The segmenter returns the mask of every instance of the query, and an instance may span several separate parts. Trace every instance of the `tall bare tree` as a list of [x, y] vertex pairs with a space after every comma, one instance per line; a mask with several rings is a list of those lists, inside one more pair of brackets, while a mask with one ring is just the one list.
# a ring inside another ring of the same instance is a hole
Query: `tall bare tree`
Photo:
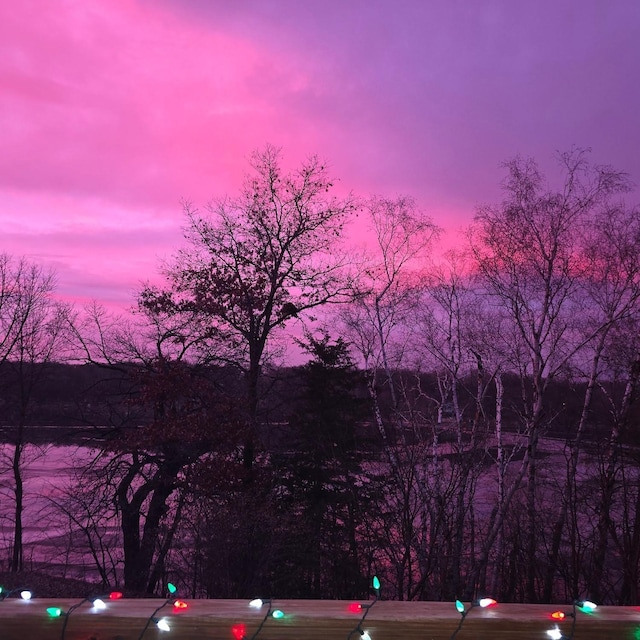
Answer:
[[139, 318], [129, 323], [113, 318], [94, 307], [75, 328], [78, 353], [83, 352], [85, 361], [104, 367], [118, 384], [120, 415], [92, 466], [93, 478], [107, 487], [116, 508], [122, 534], [125, 586], [133, 591], [153, 593], [163, 575], [189, 487], [189, 474], [209, 452], [216, 452], [220, 466], [232, 463], [241, 428], [228, 396], [220, 386], [210, 365], [217, 363], [218, 338], [214, 331], [204, 336], [193, 324], [193, 319], [189, 313], [168, 313], [141, 305]]
[[260, 372], [266, 350], [277, 329], [306, 311], [328, 303], [346, 300], [351, 296], [351, 282], [345, 276], [346, 254], [338, 249], [344, 226], [356, 209], [355, 201], [349, 197], [342, 199], [330, 195], [334, 184], [326, 165], [314, 156], [289, 173], [282, 169], [280, 150], [269, 145], [251, 156], [251, 170], [238, 196], [213, 202], [203, 214], [189, 204], [185, 205], [187, 246], [179, 252], [174, 262], [166, 271], [169, 286], [166, 292], [149, 287], [142, 292], [143, 306], [177, 312], [189, 311], [226, 336], [229, 344], [237, 349], [233, 361], [244, 370], [246, 385], [246, 415], [250, 424], [244, 448], [244, 465], [251, 469], [255, 454]]
[[62, 356], [69, 309], [52, 298], [55, 288], [55, 276], [53, 272], [23, 258], [16, 258], [3, 254], [0, 258], [0, 364], [2, 368], [4, 392], [7, 396], [4, 403], [5, 420], [13, 427], [11, 464], [12, 476], [12, 490], [14, 501], [12, 551], [10, 565], [12, 571], [21, 571], [23, 566], [24, 459], [26, 443], [25, 430], [37, 385], [41, 383], [48, 367], [53, 360]]
[[368, 385], [375, 410], [377, 426], [385, 443], [389, 441], [389, 428], [385, 425], [380, 411], [377, 387], [380, 373], [389, 392], [393, 411], [393, 430], [395, 436], [401, 436], [404, 428], [397, 389], [392, 370], [401, 364], [403, 345], [407, 340], [406, 323], [419, 298], [419, 279], [417, 275], [430, 257], [430, 249], [439, 232], [438, 228], [426, 214], [419, 209], [410, 197], [391, 199], [373, 196], [364, 207], [374, 239], [358, 279], [359, 296], [341, 315], [350, 338], [363, 360], [368, 379]]
[[589, 164], [585, 150], [576, 149], [559, 155], [563, 182], [557, 190], [547, 184], [535, 161], [517, 158], [506, 163], [507, 176], [503, 184], [505, 199], [500, 205], [479, 207], [470, 235], [472, 251], [488, 292], [508, 313], [524, 346], [526, 360], [520, 364], [531, 388], [523, 385], [522, 414], [527, 440], [524, 470], [527, 476], [526, 587], [527, 599], [536, 601], [536, 548], [537, 451], [540, 435], [548, 420], [545, 410], [545, 395], [549, 383], [581, 347], [592, 339], [594, 335], [584, 336], [576, 341], [578, 308], [575, 296], [583, 267], [580, 256], [580, 230], [594, 223], [594, 216], [611, 202], [612, 197], [626, 190], [629, 185], [625, 175], [608, 167]]
[[[409, 197], [388, 198], [373, 197], [364, 205], [373, 238], [358, 280], [359, 297], [341, 313], [347, 336], [363, 361], [375, 422], [381, 437], [388, 462], [387, 486], [380, 508], [380, 517], [377, 523], [380, 547], [379, 552], [390, 566], [389, 578], [398, 599], [412, 599], [429, 592], [428, 575], [432, 566], [426, 556], [435, 557], [427, 550], [430, 527], [438, 519], [429, 517], [430, 508], [435, 512], [435, 499], [428, 487], [427, 473], [423, 460], [424, 445], [419, 451], [405, 445], [409, 431], [418, 432], [416, 409], [405, 402], [398, 374], [400, 368], [409, 364], [407, 346], [411, 344], [410, 326], [414, 318], [420, 290], [420, 274], [429, 262], [431, 246], [440, 231], [432, 221]], [[389, 400], [389, 409], [384, 411], [381, 390]]]

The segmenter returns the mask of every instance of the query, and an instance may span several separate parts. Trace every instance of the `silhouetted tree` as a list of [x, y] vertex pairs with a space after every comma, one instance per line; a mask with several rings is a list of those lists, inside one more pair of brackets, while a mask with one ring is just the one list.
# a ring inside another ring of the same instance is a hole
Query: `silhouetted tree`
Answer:
[[310, 336], [303, 345], [312, 357], [309, 363], [300, 368], [301, 394], [294, 402], [296, 408], [289, 421], [286, 451], [274, 456], [276, 478], [280, 477], [285, 494], [279, 503], [285, 512], [295, 512], [297, 516], [289, 533], [292, 541], [287, 546], [287, 555], [277, 567], [285, 589], [293, 589], [296, 584], [300, 592], [291, 595], [307, 597], [349, 597], [361, 582], [360, 563], [357, 531], [365, 518], [366, 506], [371, 500], [371, 484], [361, 465], [362, 453], [357, 446], [357, 429], [371, 415], [368, 399], [358, 394], [366, 389], [363, 373], [355, 369], [346, 343], [340, 338], [332, 342], [327, 334], [317, 338]]
[[23, 470], [26, 441], [24, 430], [32, 409], [34, 392], [41, 383], [54, 359], [62, 357], [65, 331], [69, 309], [52, 298], [55, 287], [54, 273], [24, 259], [16, 259], [4, 254], [0, 256], [0, 362], [2, 366], [2, 389], [4, 396], [2, 421], [12, 427], [11, 443], [14, 449], [11, 456], [12, 490], [14, 500], [12, 553], [10, 563], [11, 570], [17, 572], [23, 570], [23, 533], [24, 485]]
[[244, 426], [236, 417], [232, 401], [214, 374], [216, 338], [193, 333], [191, 319], [181, 314], [166, 314], [143, 307], [139, 323], [110, 322], [98, 313], [92, 325], [77, 334], [87, 359], [113, 371], [122, 381], [128, 404], [135, 409], [136, 423], [116, 424], [94, 468], [101, 469], [96, 479], [109, 487], [119, 515], [123, 544], [125, 586], [132, 591], [153, 593], [166, 568], [165, 561], [172, 546], [190, 484], [190, 474], [206, 455], [215, 455], [225, 464], [233, 465], [235, 454]]
[[[558, 155], [564, 179], [560, 189], [548, 186], [535, 161], [517, 158], [506, 163], [507, 176], [503, 184], [505, 199], [500, 205], [479, 207], [470, 235], [472, 252], [488, 293], [506, 311], [517, 330], [517, 348], [523, 381], [521, 416], [527, 439], [525, 462], [520, 469], [527, 475], [526, 596], [531, 603], [537, 600], [536, 580], [538, 576], [536, 518], [538, 496], [537, 473], [537, 453], [540, 436], [549, 418], [545, 413], [545, 396], [549, 383], [584, 345], [593, 339], [600, 329], [594, 327], [589, 335], [577, 337], [580, 305], [576, 297], [582, 271], [580, 230], [596, 222], [596, 214], [610, 203], [612, 198], [629, 187], [626, 175], [605, 166], [594, 166], [588, 162], [585, 151], [579, 149]], [[486, 539], [483, 555], [487, 555], [493, 540], [493, 534]]]
[[329, 195], [334, 185], [325, 164], [315, 157], [303, 162], [297, 170], [287, 173], [281, 168], [280, 150], [268, 145], [264, 150], [255, 152], [251, 158], [252, 173], [248, 175], [238, 197], [223, 199], [207, 207], [207, 214], [201, 214], [189, 204], [185, 205], [188, 246], [179, 252], [172, 266], [166, 269], [168, 288], [165, 292], [149, 286], [142, 292], [141, 303], [148, 309], [162, 308], [166, 312], [189, 312], [197, 315], [203, 329], [211, 326], [225, 336], [228, 344], [234, 351], [230, 359], [244, 371], [246, 383], [246, 412], [250, 426], [244, 446], [244, 464], [249, 469], [253, 464], [256, 442], [260, 370], [266, 350], [276, 330], [304, 312], [324, 304], [348, 299], [351, 294], [350, 281], [345, 276], [346, 254], [338, 249], [344, 224], [356, 208], [351, 198], [341, 199]]

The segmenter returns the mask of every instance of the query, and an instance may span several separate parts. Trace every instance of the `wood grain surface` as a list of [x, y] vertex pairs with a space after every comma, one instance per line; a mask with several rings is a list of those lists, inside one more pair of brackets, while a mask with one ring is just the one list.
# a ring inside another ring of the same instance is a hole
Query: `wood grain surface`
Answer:
[[[187, 600], [189, 608], [176, 612], [170, 604], [157, 614], [168, 620], [172, 630], [164, 632], [151, 625], [144, 634], [144, 640], [234, 640], [232, 626], [246, 624], [246, 636], [249, 640], [257, 629], [267, 610], [250, 608], [245, 600]], [[378, 601], [369, 611], [362, 628], [370, 634], [372, 640], [448, 640], [461, 621], [453, 603]], [[282, 620], [267, 619], [258, 636], [260, 640], [326, 640], [330, 639], [345, 640], [358, 625], [362, 614], [349, 611], [349, 601], [290, 600], [274, 600], [272, 605], [286, 613]], [[455, 640], [548, 640], [546, 630], [557, 624], [549, 615], [556, 610], [571, 611], [571, 606], [543, 605], [499, 604], [488, 609], [474, 608], [468, 615]], [[151, 614], [164, 601], [153, 599], [108, 601], [106, 610], [96, 613], [88, 602], [75, 610], [68, 620], [64, 636], [66, 640], [137, 640]], [[28, 602], [9, 599], [0, 603], [0, 640], [60, 640], [64, 618], [49, 618], [46, 612], [47, 607], [57, 606], [66, 611], [80, 600], [48, 600], [34, 599]], [[640, 639], [640, 607], [600, 607], [592, 614], [577, 613], [575, 640]], [[558, 623], [565, 634], [570, 634], [571, 618]], [[359, 640], [359, 633], [354, 633], [350, 639]]]

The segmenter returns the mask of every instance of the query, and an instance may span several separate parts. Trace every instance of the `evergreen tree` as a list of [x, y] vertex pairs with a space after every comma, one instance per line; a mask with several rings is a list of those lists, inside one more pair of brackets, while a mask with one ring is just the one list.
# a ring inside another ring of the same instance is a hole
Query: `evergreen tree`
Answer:
[[356, 369], [349, 355], [348, 345], [340, 338], [333, 342], [327, 334], [318, 339], [310, 337], [303, 346], [313, 358], [300, 369], [301, 390], [289, 423], [290, 440], [287, 451], [275, 457], [275, 469], [279, 474], [284, 508], [295, 513], [285, 562], [279, 564], [278, 570], [292, 596], [341, 598], [352, 596], [360, 581], [359, 570], [358, 527], [362, 517], [361, 506], [369, 484], [361, 467], [360, 453], [357, 446], [357, 428], [368, 416], [368, 405], [364, 395], [366, 388], [362, 373]]

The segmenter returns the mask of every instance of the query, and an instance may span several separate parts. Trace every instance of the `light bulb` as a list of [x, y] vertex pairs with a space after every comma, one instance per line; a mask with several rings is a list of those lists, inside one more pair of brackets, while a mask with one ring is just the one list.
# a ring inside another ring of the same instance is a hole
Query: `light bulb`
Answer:
[[168, 590], [170, 594], [172, 594], [176, 593], [177, 589], [177, 588], [174, 584], [169, 582], [168, 584], [167, 582], [167, 590]]
[[465, 606], [463, 602], [459, 600], [456, 600], [455, 603], [456, 608], [458, 612], [462, 614], [463, 613], [465, 612]]
[[58, 617], [62, 616], [63, 612], [61, 608], [57, 607], [50, 607], [46, 609], [47, 614], [51, 617]]
[[20, 597], [24, 600], [30, 600], [32, 597], [32, 592], [29, 590], [24, 590], [20, 592]]
[[170, 626], [165, 618], [160, 619], [155, 621], [157, 628], [163, 631], [170, 631]]
[[496, 600], [492, 598], [483, 598], [479, 600], [478, 599], [478, 604], [480, 607], [485, 608], [497, 604]]
[[552, 629], [547, 630], [547, 634], [551, 640], [561, 640], [563, 636], [561, 631], [559, 627], [557, 625]]
[[589, 613], [593, 611], [597, 608], [597, 604], [596, 604], [591, 601], [586, 600], [584, 601], [580, 601], [576, 603], [576, 606], [582, 611], [586, 613]]
[[261, 608], [265, 602], [261, 599], [259, 598], [255, 598], [257, 599], [254, 599], [249, 602], [249, 606], [255, 608]]
[[372, 580], [372, 586], [373, 588], [376, 592], [380, 590], [381, 586], [380, 580], [379, 580], [377, 576], [374, 576]]
[[370, 634], [366, 631], [362, 631], [361, 634], [361, 640], [371, 640], [371, 638]]
[[93, 600], [93, 607], [98, 610], [102, 610], [106, 609], [106, 605], [104, 601], [100, 598], [97, 598]]
[[274, 619], [280, 619], [284, 617], [284, 612], [278, 609], [275, 609], [271, 614]]

